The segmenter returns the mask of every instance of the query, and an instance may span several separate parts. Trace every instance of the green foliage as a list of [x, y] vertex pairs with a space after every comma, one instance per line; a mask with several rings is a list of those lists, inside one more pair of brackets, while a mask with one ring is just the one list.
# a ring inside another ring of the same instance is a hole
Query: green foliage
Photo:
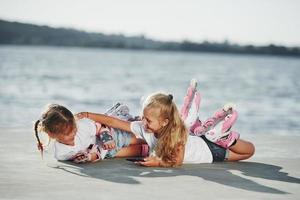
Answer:
[[47, 26], [41, 26], [0, 20], [0, 44], [29, 45], [40, 45], [63, 46], [93, 47], [110, 48], [135, 49], [163, 50], [178, 51], [205, 52], [235, 53], [242, 54], [262, 54], [275, 55], [296, 56], [300, 56], [300, 48], [298, 47], [290, 48], [282, 46], [278, 46], [271, 44], [267, 46], [257, 46], [249, 45], [243, 46], [235, 44], [231, 44], [227, 41], [220, 43], [206, 42], [198, 43], [189, 41], [177, 42], [166, 42], [156, 41], [146, 38], [142, 34], [141, 36], [129, 37], [119, 34], [120, 35], [113, 34], [111, 35], [99, 33], [88, 33], [88, 32], [71, 29], [61, 28], [54, 28]]

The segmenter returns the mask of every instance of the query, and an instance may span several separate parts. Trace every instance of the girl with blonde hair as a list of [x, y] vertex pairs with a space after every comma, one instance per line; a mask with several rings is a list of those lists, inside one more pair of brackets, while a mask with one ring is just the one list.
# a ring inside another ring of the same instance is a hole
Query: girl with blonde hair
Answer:
[[[200, 96], [196, 89], [196, 84], [194, 83], [189, 87], [187, 97], [184, 101], [184, 105], [180, 114], [174, 102], [172, 94], [156, 93], [147, 97], [143, 104], [143, 112], [142, 121], [138, 121], [130, 122], [111, 117], [105, 115], [87, 112], [82, 112], [77, 114], [78, 119], [86, 117], [111, 127], [134, 133], [137, 138], [141, 138], [145, 140], [149, 146], [151, 154], [142, 161], [137, 161], [136, 163], [143, 166], [160, 167], [172, 167], [181, 165], [183, 163], [210, 163], [216, 161], [236, 161], [246, 159], [250, 157], [254, 154], [254, 146], [252, 143], [239, 139], [239, 135], [230, 132], [230, 127], [224, 131], [224, 125], [227, 125], [229, 120], [224, 121], [228, 114], [227, 110], [221, 113], [220, 117], [210, 123], [201, 124], [197, 118], [197, 113], [199, 110]], [[219, 142], [219, 145], [209, 140], [205, 135], [214, 135], [215, 142]], [[221, 126], [221, 133], [215, 130], [220, 128], [217, 126]], [[192, 131], [196, 130], [196, 134]], [[189, 134], [195, 134], [194, 136]], [[225, 123], [220, 123], [222, 121]]]

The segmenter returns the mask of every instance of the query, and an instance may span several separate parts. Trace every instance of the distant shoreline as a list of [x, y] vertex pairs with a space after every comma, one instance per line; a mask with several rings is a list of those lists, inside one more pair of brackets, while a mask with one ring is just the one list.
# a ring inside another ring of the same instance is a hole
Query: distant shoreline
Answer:
[[93, 48], [116, 49], [145, 50], [161, 51], [184, 52], [191, 52], [198, 53], [196, 52], [209, 53], [219, 53], [249, 55], [270, 55], [279, 56], [300, 57], [300, 47], [289, 47], [271, 44], [264, 46], [244, 45], [234, 44], [227, 41], [220, 43], [205, 41], [201, 43], [190, 41], [174, 42], [170, 41], [164, 42], [147, 38], [142, 35], [130, 37], [119, 34], [115, 34], [91, 33], [74, 29], [60, 28], [54, 28], [47, 26], [42, 26], [30, 24], [0, 20], [0, 45], [19, 45], [42, 46], [86, 47]]
[[163, 50], [143, 49], [129, 49], [121, 48], [123, 49], [117, 48], [110, 48], [96, 47], [92, 47], [72, 46], [62, 46], [46, 45], [42, 45], [14, 44], [0, 44], [0, 48], [3, 47], [22, 47], [27, 48], [25, 47], [34, 48], [65, 48], [76, 49], [81, 50], [79, 49], [102, 50], [107, 50], [126, 51], [132, 51], [141, 52], [141, 51], [157, 53], [159, 52], [172, 53], [177, 53], [196, 54], [194, 55], [200, 54], [211, 54], [222, 55], [227, 56], [225, 55], [242, 56], [255, 56], [268, 57], [272, 57], [276, 56], [279, 58], [290, 58], [299, 59], [300, 57], [300, 56], [290, 56], [286, 55], [284, 56], [280, 55], [264, 54], [254, 54], [248, 53], [242, 54], [226, 52], [201, 52], [181, 51]]

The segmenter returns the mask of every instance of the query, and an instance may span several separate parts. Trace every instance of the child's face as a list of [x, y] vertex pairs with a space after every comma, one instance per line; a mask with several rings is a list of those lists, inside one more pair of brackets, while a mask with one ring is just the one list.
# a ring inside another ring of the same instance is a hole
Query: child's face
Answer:
[[160, 116], [160, 109], [156, 108], [145, 108], [143, 112], [142, 122], [143, 122], [144, 129], [148, 132], [154, 133], [158, 134], [160, 129], [164, 126], [165, 122], [164, 121]]
[[77, 129], [76, 125], [71, 125], [66, 128], [64, 133], [58, 134], [49, 134], [50, 138], [52, 135], [52, 138], [56, 139], [58, 142], [63, 143], [69, 145], [73, 145], [74, 143], [75, 136], [77, 131]]

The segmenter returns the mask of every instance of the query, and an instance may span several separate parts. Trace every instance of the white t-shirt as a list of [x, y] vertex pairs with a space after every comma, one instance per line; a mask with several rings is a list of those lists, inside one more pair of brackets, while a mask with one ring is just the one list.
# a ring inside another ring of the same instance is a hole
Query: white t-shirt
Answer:
[[[205, 142], [201, 137], [193, 136], [189, 135], [185, 147], [185, 151], [183, 163], [212, 163], [213, 159], [212, 154], [209, 148]], [[136, 136], [138, 138], [144, 139], [150, 147], [150, 151], [151, 153], [154, 149], [157, 143], [157, 139], [154, 135], [153, 133], [146, 132], [143, 126], [141, 121], [134, 121], [136, 122], [131, 122], [130, 126], [131, 130]]]
[[[74, 141], [75, 139], [75, 145], [74, 146], [68, 145], [63, 144], [56, 141], [54, 143], [54, 154], [56, 159], [59, 160], [68, 160], [70, 159], [80, 151], [84, 151], [88, 148], [90, 144], [95, 144], [96, 142], [96, 127], [95, 122], [89, 119], [85, 118], [77, 121], [76, 120], [77, 130]], [[104, 153], [106, 153], [106, 151], [101, 151], [101, 157], [103, 158], [106, 155], [102, 155]]]

